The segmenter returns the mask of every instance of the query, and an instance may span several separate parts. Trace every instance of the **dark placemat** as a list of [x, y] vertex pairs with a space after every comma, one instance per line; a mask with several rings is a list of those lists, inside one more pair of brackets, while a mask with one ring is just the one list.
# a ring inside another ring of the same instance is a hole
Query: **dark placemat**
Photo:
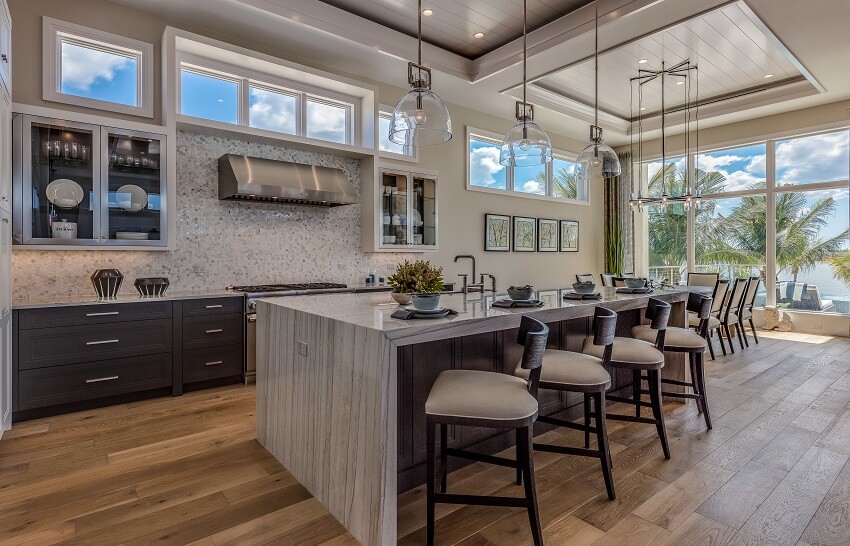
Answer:
[[603, 295], [601, 293], [585, 294], [581, 294], [574, 292], [566, 292], [563, 297], [563, 299], [570, 300], [597, 300], [602, 299]]
[[414, 309], [407, 309], [401, 308], [394, 311], [390, 317], [402, 320], [423, 319], [437, 319], [444, 318], [448, 316], [453, 316], [458, 314], [458, 312], [451, 309], [445, 309], [440, 313], [435, 313], [431, 312], [421, 313]]
[[543, 306], [544, 302], [537, 300], [517, 300], [503, 299], [495, 301], [492, 305], [492, 307], [503, 308], [530, 308]]
[[616, 289], [616, 292], [622, 294], [648, 294], [652, 293], [652, 289], [647, 287], [648, 288], [635, 288], [621, 287]]

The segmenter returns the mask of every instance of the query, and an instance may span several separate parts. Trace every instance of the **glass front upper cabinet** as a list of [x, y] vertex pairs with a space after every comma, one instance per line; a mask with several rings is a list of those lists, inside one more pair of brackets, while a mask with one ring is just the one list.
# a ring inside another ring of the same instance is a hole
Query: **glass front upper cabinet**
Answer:
[[72, 247], [135, 246], [166, 246], [164, 155], [165, 136], [17, 114], [14, 118], [13, 159], [13, 242], [18, 245], [42, 245]]
[[437, 250], [437, 222], [436, 177], [407, 171], [384, 168], [381, 172], [381, 183], [378, 190], [380, 205], [380, 239], [378, 247], [384, 250], [409, 250], [414, 247], [418, 250]]

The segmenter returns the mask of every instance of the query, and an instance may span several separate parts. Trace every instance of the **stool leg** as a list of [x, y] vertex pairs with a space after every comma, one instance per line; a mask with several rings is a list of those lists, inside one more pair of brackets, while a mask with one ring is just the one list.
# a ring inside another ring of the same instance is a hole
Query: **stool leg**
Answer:
[[[689, 352], [688, 357], [691, 373], [691, 386], [693, 390], [694, 394], [699, 394], [699, 388], [697, 376], [696, 361], [695, 352]], [[702, 414], [703, 410], [701, 403], [701, 401], [698, 397], [695, 401], [696, 401], [698, 413]]]
[[523, 464], [522, 445], [522, 441], [523, 429], [516, 429], [516, 443], [515, 447], [516, 457], [516, 480], [515, 482], [517, 486], [522, 485], [523, 482], [522, 477]]
[[427, 513], [426, 541], [428, 546], [434, 546], [435, 522], [435, 446], [436, 441], [435, 434], [435, 424], [427, 420], [426, 431], [426, 448], [427, 452], [426, 461], [426, 491]]
[[749, 321], [754, 339], [755, 343], [758, 344], [759, 342], [756, 332], [756, 329], [752, 318], [750, 318]]
[[543, 546], [542, 533], [540, 523], [534, 478], [533, 457], [533, 428], [530, 426], [521, 429], [523, 441], [522, 444], [522, 456], [524, 465], [523, 469], [526, 499], [528, 503], [528, 515], [533, 539], [535, 546]]
[[584, 436], [584, 445], [585, 449], [588, 449], [590, 445], [590, 433], [589, 429], [590, 423], [590, 415], [591, 411], [590, 406], [590, 396], [587, 392], [584, 395], [584, 423], [585, 427]]
[[609, 500], [615, 500], [616, 496], [613, 482], [612, 469], [612, 465], [607, 434], [607, 429], [605, 413], [605, 391], [593, 395], [595, 406], [595, 421], [597, 432], [597, 444], [599, 452], [603, 475]]
[[711, 356], [712, 360], [716, 360], [715, 356], [712, 342], [710, 332], [705, 336], [705, 337]]
[[740, 319], [739, 320], [737, 328], [739, 332], [742, 336], [745, 344], [748, 348], [749, 346], [746, 330], [744, 326], [743, 319], [738, 318]]
[[447, 476], [448, 472], [447, 463], [447, 456], [446, 452], [447, 448], [447, 425], [444, 423], [440, 423], [440, 453], [441, 465], [440, 488], [440, 493], [445, 493], [447, 489]]
[[[639, 402], [641, 399], [641, 381], [642, 383], [641, 375], [639, 371], [635, 370], [633, 373], [633, 398], [635, 402]], [[635, 409], [635, 416], [640, 418], [641, 414], [641, 408], [640, 404], [636, 404]]]
[[726, 348], [724, 343], [722, 330], [719, 326], [716, 330], [721, 346], [722, 351], [724, 356], [728, 355], [727, 354]]
[[704, 353], [696, 353], [696, 362], [697, 374], [695, 380], [698, 382], [700, 395], [703, 408], [703, 413], [708, 430], [712, 428], [711, 419], [706, 394], [704, 370]]
[[670, 459], [670, 453], [664, 420], [662, 399], [661, 395], [660, 370], [649, 370], [648, 375], [648, 380], [651, 403], [653, 414], [657, 429], [658, 434], [662, 444], [662, 448], [666, 459]]

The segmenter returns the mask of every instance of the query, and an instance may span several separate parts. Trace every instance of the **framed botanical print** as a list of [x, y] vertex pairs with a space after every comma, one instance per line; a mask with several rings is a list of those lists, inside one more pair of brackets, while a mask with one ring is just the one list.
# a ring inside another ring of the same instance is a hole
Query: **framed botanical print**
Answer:
[[485, 216], [485, 251], [497, 251], [506, 252], [510, 251], [511, 217], [502, 215], [491, 214], [487, 213]]
[[578, 252], [579, 236], [579, 222], [570, 220], [560, 220], [560, 252]]
[[537, 241], [538, 241], [537, 248], [538, 252], [558, 252], [558, 234], [559, 224], [558, 220], [544, 219], [538, 219], [538, 223], [537, 230], [538, 234]]
[[513, 216], [513, 251], [518, 252], [534, 252], [536, 249], [536, 234], [537, 222], [536, 218]]

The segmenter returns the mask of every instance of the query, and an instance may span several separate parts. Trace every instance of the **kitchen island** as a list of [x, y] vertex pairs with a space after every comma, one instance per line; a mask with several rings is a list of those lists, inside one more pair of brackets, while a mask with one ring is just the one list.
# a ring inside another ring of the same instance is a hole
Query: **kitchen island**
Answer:
[[[438, 373], [448, 368], [477, 369], [511, 373], [522, 351], [514, 342], [521, 314], [529, 314], [550, 325], [549, 347], [578, 351], [584, 336], [589, 334], [594, 307], [601, 304], [619, 313], [617, 335], [629, 335], [630, 327], [639, 323], [649, 296], [608, 293], [602, 301], [563, 300], [561, 290], [538, 291], [545, 305], [539, 308], [513, 309], [492, 308], [493, 293], [444, 295], [440, 304], [460, 313], [446, 319], [401, 321], [390, 316], [397, 307], [385, 294], [322, 295], [260, 300], [257, 307], [257, 438], [362, 544], [396, 544], [396, 504], [398, 492], [424, 482], [424, 401]], [[474, 431], [453, 431], [450, 444], [461, 447], [474, 446], [483, 452], [494, 452], [511, 445], [511, 435], [493, 436]], [[652, 295], [673, 304], [670, 326], [685, 326], [687, 290], [663, 290]], [[568, 414], [577, 400], [542, 391], [540, 414]], [[663, 377], [688, 380], [683, 356], [668, 356]], [[614, 378], [614, 386], [625, 386], [624, 378]]]

